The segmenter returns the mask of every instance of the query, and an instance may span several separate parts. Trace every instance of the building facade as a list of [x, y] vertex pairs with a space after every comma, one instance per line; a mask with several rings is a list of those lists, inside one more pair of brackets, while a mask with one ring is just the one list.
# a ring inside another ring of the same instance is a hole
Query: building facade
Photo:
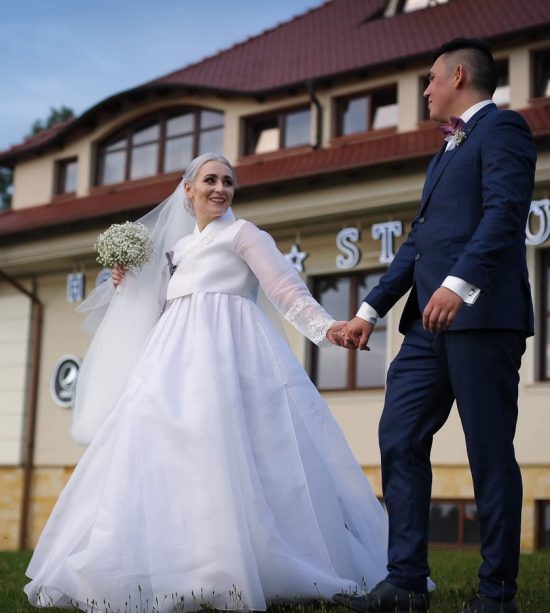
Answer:
[[[98, 233], [112, 223], [140, 217], [173, 191], [190, 159], [206, 150], [222, 153], [235, 165], [239, 187], [234, 204], [235, 213], [269, 231], [309, 284], [314, 295], [336, 319], [349, 319], [405, 238], [417, 209], [428, 161], [441, 145], [442, 135], [428, 118], [423, 93], [434, 49], [454, 36], [481, 36], [491, 42], [500, 73], [495, 103], [521, 112], [533, 131], [538, 153], [535, 189], [526, 239], [536, 318], [536, 335], [529, 339], [521, 370], [520, 415], [515, 445], [524, 480], [523, 551], [550, 547], [550, 450], [547, 444], [550, 415], [550, 3], [546, 0], [427, 1], [332, 0], [290, 21], [198, 63], [102, 101], [89, 110], [0, 154], [0, 164], [14, 170], [13, 205], [0, 213], [0, 549], [32, 548], [56, 499], [82, 453], [69, 436], [73, 385], [89, 341], [74, 307], [106, 276], [94, 259], [93, 245]], [[377, 427], [383, 403], [385, 373], [402, 340], [397, 327], [403, 300], [376, 326], [369, 353], [316, 348], [286, 325], [288, 341], [328, 403], [378, 495], [382, 496]], [[431, 541], [437, 544], [464, 546], [479, 543], [478, 522], [462, 429], [455, 409], [435, 440], [432, 456], [434, 471]]]

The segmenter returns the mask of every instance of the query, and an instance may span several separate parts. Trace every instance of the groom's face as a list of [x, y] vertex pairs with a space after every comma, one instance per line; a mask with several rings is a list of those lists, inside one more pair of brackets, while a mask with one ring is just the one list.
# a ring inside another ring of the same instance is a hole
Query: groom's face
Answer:
[[453, 72], [445, 61], [445, 54], [438, 57], [431, 69], [429, 75], [429, 84], [423, 94], [427, 101], [431, 119], [440, 122], [448, 122], [452, 111], [455, 94]]

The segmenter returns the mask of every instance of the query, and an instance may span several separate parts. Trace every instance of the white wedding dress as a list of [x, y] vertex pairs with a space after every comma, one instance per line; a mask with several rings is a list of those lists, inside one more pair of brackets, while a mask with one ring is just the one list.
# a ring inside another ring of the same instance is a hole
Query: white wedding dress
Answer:
[[34, 606], [77, 607], [84, 611], [169, 612], [199, 609], [205, 604], [220, 609], [265, 610], [270, 601], [329, 598], [336, 592], [369, 589], [386, 575], [387, 517], [322, 398], [277, 330], [255, 302], [259, 284], [283, 315], [314, 342], [321, 343], [333, 320], [311, 296], [294, 268], [277, 249], [271, 237], [248, 222], [235, 220], [230, 209], [223, 217], [177, 242], [173, 252], [177, 269], [169, 282], [166, 308], [151, 333], [117, 403], [81, 459], [46, 524], [26, 574], [33, 580], [24, 588]]

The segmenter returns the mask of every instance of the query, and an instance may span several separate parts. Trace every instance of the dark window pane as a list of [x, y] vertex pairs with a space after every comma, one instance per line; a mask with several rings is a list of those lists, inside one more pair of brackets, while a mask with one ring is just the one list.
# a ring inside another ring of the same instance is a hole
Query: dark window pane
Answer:
[[508, 69], [508, 62], [502, 62], [497, 65], [497, 87], [494, 93], [493, 98], [494, 103], [498, 105], [506, 105], [510, 103], [510, 91]]
[[125, 138], [118, 139], [108, 145], [105, 149], [105, 151], [109, 152], [121, 150], [126, 148], [127, 144], [127, 138], [123, 137]]
[[278, 125], [278, 121], [277, 117], [270, 117], [260, 120], [256, 120], [251, 124], [250, 131], [251, 136], [250, 149], [247, 153], [262, 153], [272, 151], [279, 149], [280, 143], [280, 131]]
[[[370, 352], [362, 351], [357, 351], [356, 372], [356, 387], [383, 387], [385, 383], [386, 365], [386, 317], [379, 319], [369, 341]], [[378, 283], [381, 274], [375, 273], [365, 275], [359, 280], [356, 299], [357, 301], [356, 305], [358, 309], [366, 296]]]
[[155, 175], [157, 173], [158, 153], [158, 143], [154, 143], [146, 145], [132, 149], [132, 154], [130, 174], [130, 178], [133, 179]]
[[301, 111], [290, 113], [285, 116], [285, 147], [289, 147], [306, 144], [310, 144], [311, 134], [311, 114], [309, 109]]
[[99, 182], [101, 184], [109, 184], [123, 181], [125, 177], [124, 177], [126, 161], [126, 150], [121, 150], [123, 151], [109, 152], [105, 153], [102, 160]]
[[133, 134], [132, 141], [133, 145], [138, 145], [144, 143], [149, 143], [158, 140], [160, 136], [160, 127], [158, 123], [157, 123], [146, 127], [145, 127], [137, 131]]
[[201, 116], [200, 125], [201, 129], [203, 129], [221, 126], [223, 125], [223, 113], [211, 111], [201, 111]]
[[457, 505], [453, 503], [432, 503], [430, 511], [430, 541], [440, 543], [457, 543], [458, 539], [458, 529], [459, 511]]
[[188, 113], [180, 115], [171, 118], [167, 120], [166, 125], [166, 134], [168, 137], [178, 135], [189, 133], [194, 131], [194, 113]]
[[476, 505], [473, 503], [467, 503], [464, 507], [464, 544], [480, 544], [480, 524]]
[[386, 371], [386, 329], [378, 329], [378, 323], [370, 337], [368, 345], [371, 351], [357, 351], [356, 356], [356, 387], [360, 388], [379, 387], [384, 387]]
[[[341, 351], [334, 347], [316, 348], [317, 354], [316, 384], [319, 389], [345, 389], [347, 385], [347, 360], [342, 358]], [[337, 320], [347, 320], [349, 316], [350, 277], [330, 277], [317, 282], [317, 298], [321, 305]]]
[[201, 133], [199, 139], [199, 154], [210, 152], [221, 154], [223, 153], [223, 127], [218, 129], [210, 130]]
[[398, 121], [397, 87], [391, 87], [381, 91], [375, 92], [372, 96], [373, 115], [372, 124], [372, 129], [378, 129], [396, 126]]
[[346, 135], [359, 132], [366, 131], [368, 128], [368, 113], [369, 97], [362, 97], [342, 102], [342, 135]]
[[[550, 317], [546, 317], [546, 342], [545, 361], [546, 367], [545, 378], [550, 380]], [[548, 309], [548, 304], [547, 307]]]
[[388, 104], [379, 106], [374, 109], [373, 124], [373, 129], [379, 129], [396, 126], [398, 121], [398, 106], [395, 102], [391, 104]]
[[351, 281], [349, 277], [343, 277], [331, 276], [317, 281], [317, 301], [337, 320], [349, 320], [350, 306], [349, 301]]
[[550, 96], [550, 50], [546, 50], [540, 53], [539, 53], [534, 56], [535, 66], [535, 88], [534, 93], [535, 97]]
[[170, 172], [185, 169], [193, 157], [193, 136], [189, 135], [171, 139], [167, 141], [165, 147], [164, 172]]
[[61, 176], [60, 187], [61, 193], [71, 193], [76, 192], [77, 182], [77, 162], [75, 159], [74, 161], [63, 163], [60, 168]]
[[542, 546], [546, 548], [550, 547], [550, 503], [544, 503], [543, 509], [542, 511], [543, 515], [542, 528], [543, 532], [542, 537]]

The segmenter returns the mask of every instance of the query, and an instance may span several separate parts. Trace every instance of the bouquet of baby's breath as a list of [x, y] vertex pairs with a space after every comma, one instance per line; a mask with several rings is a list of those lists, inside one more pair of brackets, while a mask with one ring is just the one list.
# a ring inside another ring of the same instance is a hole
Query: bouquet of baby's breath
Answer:
[[109, 267], [127, 268], [136, 271], [141, 269], [151, 259], [154, 250], [153, 243], [148, 230], [143, 224], [139, 223], [126, 222], [121, 224], [114, 224], [99, 236], [94, 247], [98, 254], [97, 261], [103, 265]]

